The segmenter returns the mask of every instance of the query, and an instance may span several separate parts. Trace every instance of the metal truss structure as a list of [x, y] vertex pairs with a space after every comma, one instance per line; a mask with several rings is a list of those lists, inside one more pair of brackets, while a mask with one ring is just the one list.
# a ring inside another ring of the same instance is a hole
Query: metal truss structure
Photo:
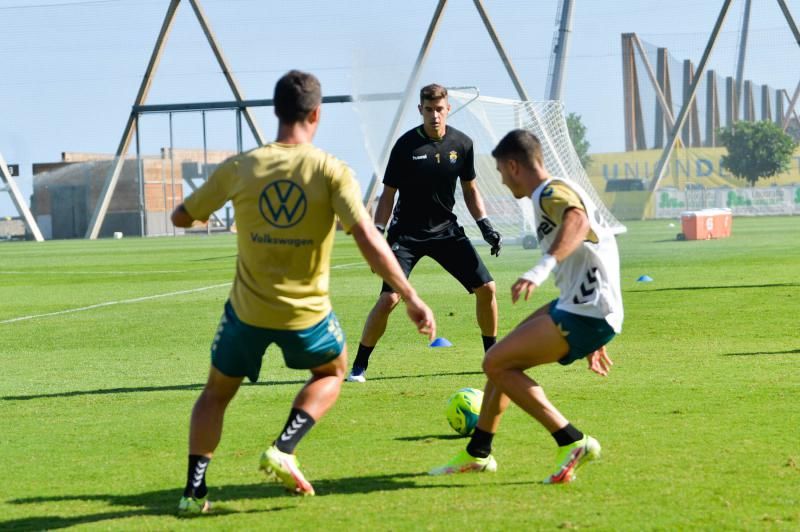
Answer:
[[[260, 146], [266, 142], [250, 108], [272, 104], [271, 100], [246, 100], [214, 35], [199, 0], [188, 0], [234, 96], [235, 101], [157, 106], [144, 105], [181, 0], [171, 0], [121, 139], [117, 149], [111, 171], [105, 182], [86, 234], [89, 239], [97, 239], [121, 172], [124, 160], [136, 134], [139, 117], [142, 113], [233, 108], [245, 118], [256, 141]], [[399, 105], [383, 150], [384, 161], [388, 156], [391, 142], [400, 126], [403, 110], [408, 103], [437, 31], [448, 0], [439, 0], [436, 7], [404, 92], [393, 95], [367, 95], [374, 97], [400, 99]], [[520, 98], [528, 101], [528, 95], [498, 36], [482, 0], [473, 0], [476, 9]], [[377, 186], [377, 177], [373, 176], [365, 195], [365, 203], [368, 207], [374, 199]], [[323, 98], [323, 103], [354, 101], [350, 95]]]

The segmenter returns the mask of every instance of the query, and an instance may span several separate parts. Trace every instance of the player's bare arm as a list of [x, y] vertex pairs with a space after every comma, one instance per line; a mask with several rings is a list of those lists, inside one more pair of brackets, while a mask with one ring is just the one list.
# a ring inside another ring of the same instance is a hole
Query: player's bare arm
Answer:
[[464, 200], [467, 207], [474, 220], [479, 220], [486, 217], [486, 214], [483, 200], [476, 183], [475, 179], [467, 181], [462, 179], [460, 182], [463, 193]]
[[407, 313], [419, 332], [428, 336], [431, 340], [435, 337], [436, 331], [435, 319], [431, 310], [419, 297], [414, 289], [408, 281], [383, 237], [368, 219], [363, 219], [351, 228], [351, 232], [357, 245], [373, 271], [382, 277], [400, 296], [406, 304]]
[[375, 213], [374, 219], [375, 225], [381, 232], [385, 231], [387, 225], [392, 212], [397, 189], [388, 185], [384, 185], [383, 191], [380, 197]]
[[562, 223], [550, 248], [537, 265], [522, 276], [511, 287], [512, 302], [516, 303], [523, 294], [526, 302], [533, 292], [548, 276], [557, 263], [561, 262], [579, 247], [586, 238], [590, 229], [590, 224], [585, 212], [578, 208], [571, 208], [565, 211]]
[[499, 232], [494, 229], [486, 215], [484, 204], [483, 200], [476, 183], [475, 179], [471, 180], [460, 180], [465, 203], [470, 213], [476, 221], [484, 239], [491, 247], [490, 253], [495, 256], [499, 256], [499, 253], [502, 247], [502, 237]]
[[557, 262], [561, 262], [578, 248], [588, 236], [591, 226], [585, 211], [581, 209], [573, 207], [565, 211], [561, 227], [557, 233], [554, 241], [547, 253], [556, 258]]

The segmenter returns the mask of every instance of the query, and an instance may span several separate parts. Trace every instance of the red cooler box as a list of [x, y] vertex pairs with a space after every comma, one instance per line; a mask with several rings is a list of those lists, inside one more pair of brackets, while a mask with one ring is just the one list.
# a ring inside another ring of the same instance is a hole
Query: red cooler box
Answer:
[[731, 235], [732, 223], [732, 213], [730, 209], [722, 208], [718, 209], [705, 209], [697, 211], [689, 211], [681, 214], [681, 222], [683, 235], [686, 240], [700, 240], [726, 238]]

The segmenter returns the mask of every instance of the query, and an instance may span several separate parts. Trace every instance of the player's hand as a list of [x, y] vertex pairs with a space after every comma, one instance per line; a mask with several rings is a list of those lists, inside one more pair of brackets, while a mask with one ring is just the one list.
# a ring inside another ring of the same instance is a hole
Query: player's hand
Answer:
[[588, 369], [602, 376], [607, 376], [613, 363], [613, 362], [607, 354], [605, 346], [604, 346], [587, 356], [588, 365]]
[[407, 314], [416, 327], [419, 333], [426, 335], [431, 342], [436, 336], [436, 325], [434, 316], [432, 310], [417, 296], [405, 300]]
[[487, 218], [485, 218], [476, 222], [485, 241], [491, 246], [490, 254], [498, 257], [502, 246], [502, 237], [500, 233], [495, 230]]
[[537, 286], [536, 284], [530, 281], [525, 279], [520, 278], [512, 285], [511, 289], [512, 303], [516, 303], [524, 292], [524, 298], [526, 302], [534, 290]]

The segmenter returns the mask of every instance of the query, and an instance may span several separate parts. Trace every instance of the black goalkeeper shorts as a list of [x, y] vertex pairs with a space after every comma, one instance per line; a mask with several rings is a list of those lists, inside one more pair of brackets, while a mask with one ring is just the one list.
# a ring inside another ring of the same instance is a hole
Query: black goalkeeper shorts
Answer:
[[[388, 242], [407, 279], [411, 272], [420, 259], [427, 256], [436, 261], [471, 293], [476, 289], [493, 280], [482, 260], [461, 227], [455, 227], [447, 236], [434, 238], [426, 240], [406, 239], [401, 235], [395, 238], [389, 237]], [[382, 286], [381, 293], [395, 291], [385, 281]]]

